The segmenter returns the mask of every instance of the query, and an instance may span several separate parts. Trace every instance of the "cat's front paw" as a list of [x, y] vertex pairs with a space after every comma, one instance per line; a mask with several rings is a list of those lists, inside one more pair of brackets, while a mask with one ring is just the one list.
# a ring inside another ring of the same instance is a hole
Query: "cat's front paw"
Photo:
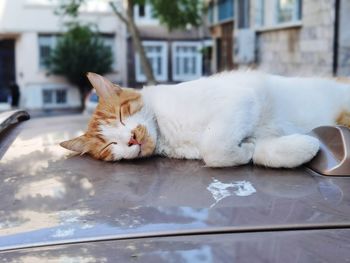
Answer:
[[294, 146], [290, 149], [290, 155], [291, 159], [294, 159], [295, 163], [299, 165], [308, 162], [313, 158], [315, 157], [319, 150], [320, 145], [319, 140], [311, 136], [295, 134], [296, 135], [292, 135], [288, 136], [290, 141], [290, 144]]
[[254, 163], [257, 164], [275, 168], [293, 168], [301, 165], [311, 160], [317, 153], [319, 149], [319, 142], [316, 138], [306, 135], [298, 134], [289, 135], [275, 138], [260, 139], [257, 143], [254, 154], [253, 159]]

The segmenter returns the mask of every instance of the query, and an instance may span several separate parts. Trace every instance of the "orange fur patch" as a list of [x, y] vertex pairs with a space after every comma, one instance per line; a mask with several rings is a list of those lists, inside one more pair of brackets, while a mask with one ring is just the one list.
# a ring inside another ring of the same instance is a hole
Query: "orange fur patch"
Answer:
[[350, 112], [346, 111], [342, 111], [338, 116], [336, 119], [336, 123], [339, 125], [345, 126], [349, 128], [350, 128]]
[[350, 84], [350, 78], [344, 77], [336, 77], [333, 79], [337, 82], [345, 84]]
[[146, 127], [142, 125], [138, 125], [135, 129], [132, 130], [132, 134], [135, 135], [137, 141], [141, 143], [142, 143], [141, 152], [142, 156], [148, 156], [152, 154], [155, 148], [155, 144], [149, 135]]
[[101, 99], [89, 123], [88, 128], [86, 135], [89, 141], [89, 149], [88, 153], [92, 155], [94, 158], [109, 161], [113, 158], [111, 151], [107, 148], [108, 149], [103, 149], [108, 142], [101, 136], [99, 128], [100, 124], [112, 124], [116, 122], [121, 116], [122, 120], [121, 121], [137, 112], [142, 108], [143, 104], [140, 93], [131, 89], [122, 88], [122, 92], [118, 93], [118, 98], [111, 102], [111, 101], [106, 102]]

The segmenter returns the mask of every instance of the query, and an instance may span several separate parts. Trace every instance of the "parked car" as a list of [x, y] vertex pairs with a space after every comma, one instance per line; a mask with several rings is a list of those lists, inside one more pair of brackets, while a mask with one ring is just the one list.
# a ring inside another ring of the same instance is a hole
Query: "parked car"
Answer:
[[24, 112], [17, 111], [0, 115], [0, 172], [1, 178], [0, 191], [1, 195], [0, 212], [0, 258], [2, 262], [242, 262], [250, 263], [255, 262], [349, 262], [350, 255], [350, 179], [345, 177], [325, 177], [305, 167], [294, 169], [270, 169], [250, 165], [221, 169], [206, 168], [201, 161], [181, 160], [155, 157], [130, 161], [110, 162], [97, 161], [88, 156], [74, 155], [60, 147], [58, 143], [78, 135], [85, 129], [88, 117], [77, 115], [36, 119], [24, 121], [29, 116]]
[[97, 106], [98, 102], [98, 95], [97, 95], [95, 90], [93, 88], [88, 94], [86, 97], [85, 102], [85, 113], [89, 115], [91, 115], [94, 111]]

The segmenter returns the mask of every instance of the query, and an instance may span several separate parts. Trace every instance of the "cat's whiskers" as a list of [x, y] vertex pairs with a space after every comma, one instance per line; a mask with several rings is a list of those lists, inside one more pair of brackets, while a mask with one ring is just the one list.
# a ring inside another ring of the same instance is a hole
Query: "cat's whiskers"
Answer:
[[109, 143], [103, 147], [100, 151], [99, 156], [103, 156], [102, 155], [107, 148], [111, 145], [113, 144], [117, 144], [117, 142], [111, 142]]
[[119, 110], [119, 120], [122, 125], [125, 126], [124, 122], [122, 120], [121, 107]]

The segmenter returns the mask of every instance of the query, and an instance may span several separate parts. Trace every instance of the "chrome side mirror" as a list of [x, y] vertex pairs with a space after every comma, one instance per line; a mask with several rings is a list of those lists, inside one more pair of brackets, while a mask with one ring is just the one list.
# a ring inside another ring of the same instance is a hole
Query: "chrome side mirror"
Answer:
[[346, 127], [342, 126], [322, 126], [312, 130], [312, 131], [309, 135], [313, 136], [319, 139], [320, 143], [320, 150], [314, 159], [311, 160], [306, 166], [318, 173], [323, 175], [334, 176], [350, 176], [350, 129]]

